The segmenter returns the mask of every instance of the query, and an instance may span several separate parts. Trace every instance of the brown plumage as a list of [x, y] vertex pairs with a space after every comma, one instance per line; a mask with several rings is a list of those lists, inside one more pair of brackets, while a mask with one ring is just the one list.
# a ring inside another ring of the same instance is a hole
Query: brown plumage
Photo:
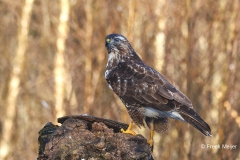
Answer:
[[153, 129], [163, 133], [167, 131], [168, 127], [168, 117], [190, 123], [194, 127], [207, 136], [211, 136], [211, 130], [209, 126], [193, 109], [191, 101], [180, 91], [171, 84], [158, 72], [144, 63], [136, 53], [126, 38], [119, 34], [111, 34], [106, 37], [106, 46], [108, 54], [108, 62], [106, 68], [105, 77], [109, 86], [119, 97], [127, 108], [128, 112], [134, 123], [140, 126], [144, 126], [144, 120], [150, 129], [153, 123]]

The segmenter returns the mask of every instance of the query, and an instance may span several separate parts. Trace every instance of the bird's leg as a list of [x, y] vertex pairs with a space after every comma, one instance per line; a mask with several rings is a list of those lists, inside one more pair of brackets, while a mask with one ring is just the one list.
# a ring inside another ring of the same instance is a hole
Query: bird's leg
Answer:
[[151, 129], [150, 134], [150, 139], [146, 142], [148, 142], [150, 146], [153, 146], [154, 140], [153, 142], [154, 131], [155, 130]]
[[152, 151], [153, 149], [154, 140], [153, 142], [154, 131], [153, 120], [151, 123], [150, 121], [150, 139], [146, 142], [148, 142], [151, 148]]
[[136, 135], [136, 133], [132, 130], [133, 122], [134, 121], [131, 121], [127, 129], [126, 130], [122, 129], [121, 130], [122, 133], [133, 134], [131, 135]]

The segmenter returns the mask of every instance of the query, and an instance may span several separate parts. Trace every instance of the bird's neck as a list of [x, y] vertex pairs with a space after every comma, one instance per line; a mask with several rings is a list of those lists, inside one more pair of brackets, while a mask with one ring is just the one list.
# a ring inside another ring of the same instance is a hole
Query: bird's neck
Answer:
[[108, 54], [108, 60], [106, 68], [108, 69], [109, 68], [117, 67], [118, 63], [125, 62], [130, 62], [130, 64], [133, 60], [136, 64], [136, 62], [142, 62], [141, 58], [140, 58], [132, 48], [128, 49], [130, 50], [124, 52], [124, 51], [120, 53], [117, 52], [119, 51], [113, 51]]
[[130, 65], [134, 63], [143, 63], [139, 56], [134, 52], [131, 52], [133, 53], [127, 55], [123, 54], [122, 55], [112, 52], [108, 54], [108, 61], [106, 66], [105, 75], [106, 80], [108, 76], [108, 75], [114, 70], [117, 68], [119, 63], [127, 62], [128, 64], [129, 65]]
[[117, 66], [119, 62], [124, 62], [125, 60], [124, 56], [122, 56], [116, 53], [112, 52], [108, 54], [108, 60], [106, 68], [109, 69], [107, 68], [112, 68]]

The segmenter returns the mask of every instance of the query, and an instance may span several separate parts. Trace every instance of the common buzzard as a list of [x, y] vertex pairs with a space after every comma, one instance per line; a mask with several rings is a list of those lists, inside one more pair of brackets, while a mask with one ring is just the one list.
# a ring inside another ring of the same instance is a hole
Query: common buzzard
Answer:
[[[207, 136], [211, 136], [211, 130], [209, 126], [193, 109], [192, 103], [187, 96], [177, 89], [166, 79], [158, 72], [143, 62], [134, 50], [127, 39], [123, 36], [119, 34], [109, 34], [105, 40], [105, 44], [108, 54], [108, 61], [106, 66], [105, 77], [110, 89], [120, 98], [126, 107], [131, 118], [134, 123], [140, 126], [144, 126], [145, 122], [151, 130], [149, 143], [153, 146], [153, 136], [154, 130], [158, 132], [166, 132], [168, 128], [168, 117], [190, 123], [194, 127]], [[122, 132], [135, 134], [132, 130], [132, 121], [127, 130]]]

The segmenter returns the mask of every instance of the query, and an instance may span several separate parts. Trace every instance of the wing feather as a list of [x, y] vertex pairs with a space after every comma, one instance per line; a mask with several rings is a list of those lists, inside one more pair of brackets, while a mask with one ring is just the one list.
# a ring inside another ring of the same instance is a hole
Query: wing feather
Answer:
[[108, 81], [111, 86], [116, 94], [124, 99], [127, 103], [131, 104], [133, 103], [140, 104], [143, 106], [150, 106], [162, 111], [170, 111], [176, 109], [178, 105], [184, 105], [192, 109], [191, 101], [181, 92], [172, 85], [159, 73], [150, 67], [142, 63], [120, 62], [118, 65], [117, 70], [113, 70], [117, 73], [112, 73]]

